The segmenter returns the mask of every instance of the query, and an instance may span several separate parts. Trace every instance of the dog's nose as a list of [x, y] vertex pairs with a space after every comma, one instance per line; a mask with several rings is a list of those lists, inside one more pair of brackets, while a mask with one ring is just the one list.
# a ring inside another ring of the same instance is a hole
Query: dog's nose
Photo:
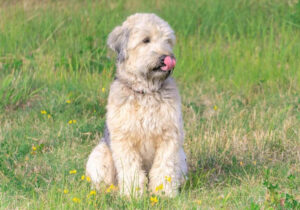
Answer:
[[176, 64], [176, 60], [173, 55], [164, 55], [159, 58], [161, 59], [160, 62], [162, 66], [161, 65], [161, 70], [165, 71], [169, 71], [173, 69], [174, 69], [174, 68]]
[[164, 61], [167, 56], [168, 55], [164, 55], [159, 58], [160, 60], [160, 64], [163, 65], [164, 65]]
[[164, 65], [165, 63], [164, 62], [166, 57], [169, 56], [173, 59], [175, 59], [175, 57], [172, 53], [171, 55], [163, 55], [159, 58], [160, 62], [160, 64]]

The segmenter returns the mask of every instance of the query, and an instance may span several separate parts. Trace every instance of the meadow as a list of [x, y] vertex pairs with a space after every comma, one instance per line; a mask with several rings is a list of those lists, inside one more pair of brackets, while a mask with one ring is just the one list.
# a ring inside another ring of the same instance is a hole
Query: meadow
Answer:
[[[300, 209], [300, 0], [294, 0], [160, 0], [110, 0], [97, 1], [69, 0], [60, 1], [50, 0], [41, 1], [35, 0], [0, 0], [0, 209], [162, 209]], [[121, 198], [113, 186], [102, 192], [94, 192], [87, 177], [83, 177], [87, 158], [91, 150], [101, 138], [105, 120], [105, 107], [110, 83], [114, 77], [114, 57], [105, 45], [109, 32], [129, 15], [137, 12], [154, 12], [169, 22], [176, 33], [177, 41], [175, 52], [177, 63], [174, 75], [181, 93], [185, 132], [184, 147], [188, 157], [189, 177], [176, 198], [155, 197], [149, 193], [138, 199]]]

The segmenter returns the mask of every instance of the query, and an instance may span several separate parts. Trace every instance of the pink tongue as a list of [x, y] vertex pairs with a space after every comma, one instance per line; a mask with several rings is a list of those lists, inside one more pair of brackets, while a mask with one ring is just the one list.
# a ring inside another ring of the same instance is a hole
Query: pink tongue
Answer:
[[176, 60], [175, 59], [170, 57], [171, 56], [166, 56], [164, 60], [164, 62], [165, 66], [161, 67], [161, 70], [165, 71], [169, 71], [173, 69], [174, 68], [176, 64]]

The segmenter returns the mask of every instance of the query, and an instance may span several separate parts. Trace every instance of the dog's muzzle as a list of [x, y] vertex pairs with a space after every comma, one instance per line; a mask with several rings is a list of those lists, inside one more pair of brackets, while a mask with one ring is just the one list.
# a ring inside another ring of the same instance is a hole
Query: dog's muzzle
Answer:
[[157, 71], [159, 71], [168, 72], [174, 69], [174, 68], [176, 64], [176, 60], [174, 56], [166, 55], [164, 55], [159, 58], [159, 65], [152, 70]]
[[163, 64], [161, 68], [161, 70], [165, 71], [169, 71], [173, 69], [174, 69], [174, 68], [176, 64], [176, 59], [172, 56], [162, 56], [161, 59], [161, 63]]

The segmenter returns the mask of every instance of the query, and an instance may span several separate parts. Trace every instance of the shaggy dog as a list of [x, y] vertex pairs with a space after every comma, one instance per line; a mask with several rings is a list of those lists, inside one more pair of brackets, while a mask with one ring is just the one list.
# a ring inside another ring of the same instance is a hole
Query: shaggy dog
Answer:
[[147, 184], [150, 191], [171, 196], [175, 196], [187, 173], [186, 157], [183, 148], [183, 142], [184, 136], [180, 97], [178, 90], [174, 81], [170, 76], [175, 66], [176, 62], [172, 49], [175, 43], [175, 35], [169, 24], [154, 14], [135, 14], [128, 17], [122, 25], [115, 28], [109, 35], [107, 43], [110, 48], [117, 53], [117, 66], [116, 77], [111, 85], [108, 99], [106, 119], [106, 125], [104, 136], [91, 153], [87, 162], [86, 172], [98, 190], [101, 184], [117, 184], [122, 195], [138, 195], [145, 192]]

